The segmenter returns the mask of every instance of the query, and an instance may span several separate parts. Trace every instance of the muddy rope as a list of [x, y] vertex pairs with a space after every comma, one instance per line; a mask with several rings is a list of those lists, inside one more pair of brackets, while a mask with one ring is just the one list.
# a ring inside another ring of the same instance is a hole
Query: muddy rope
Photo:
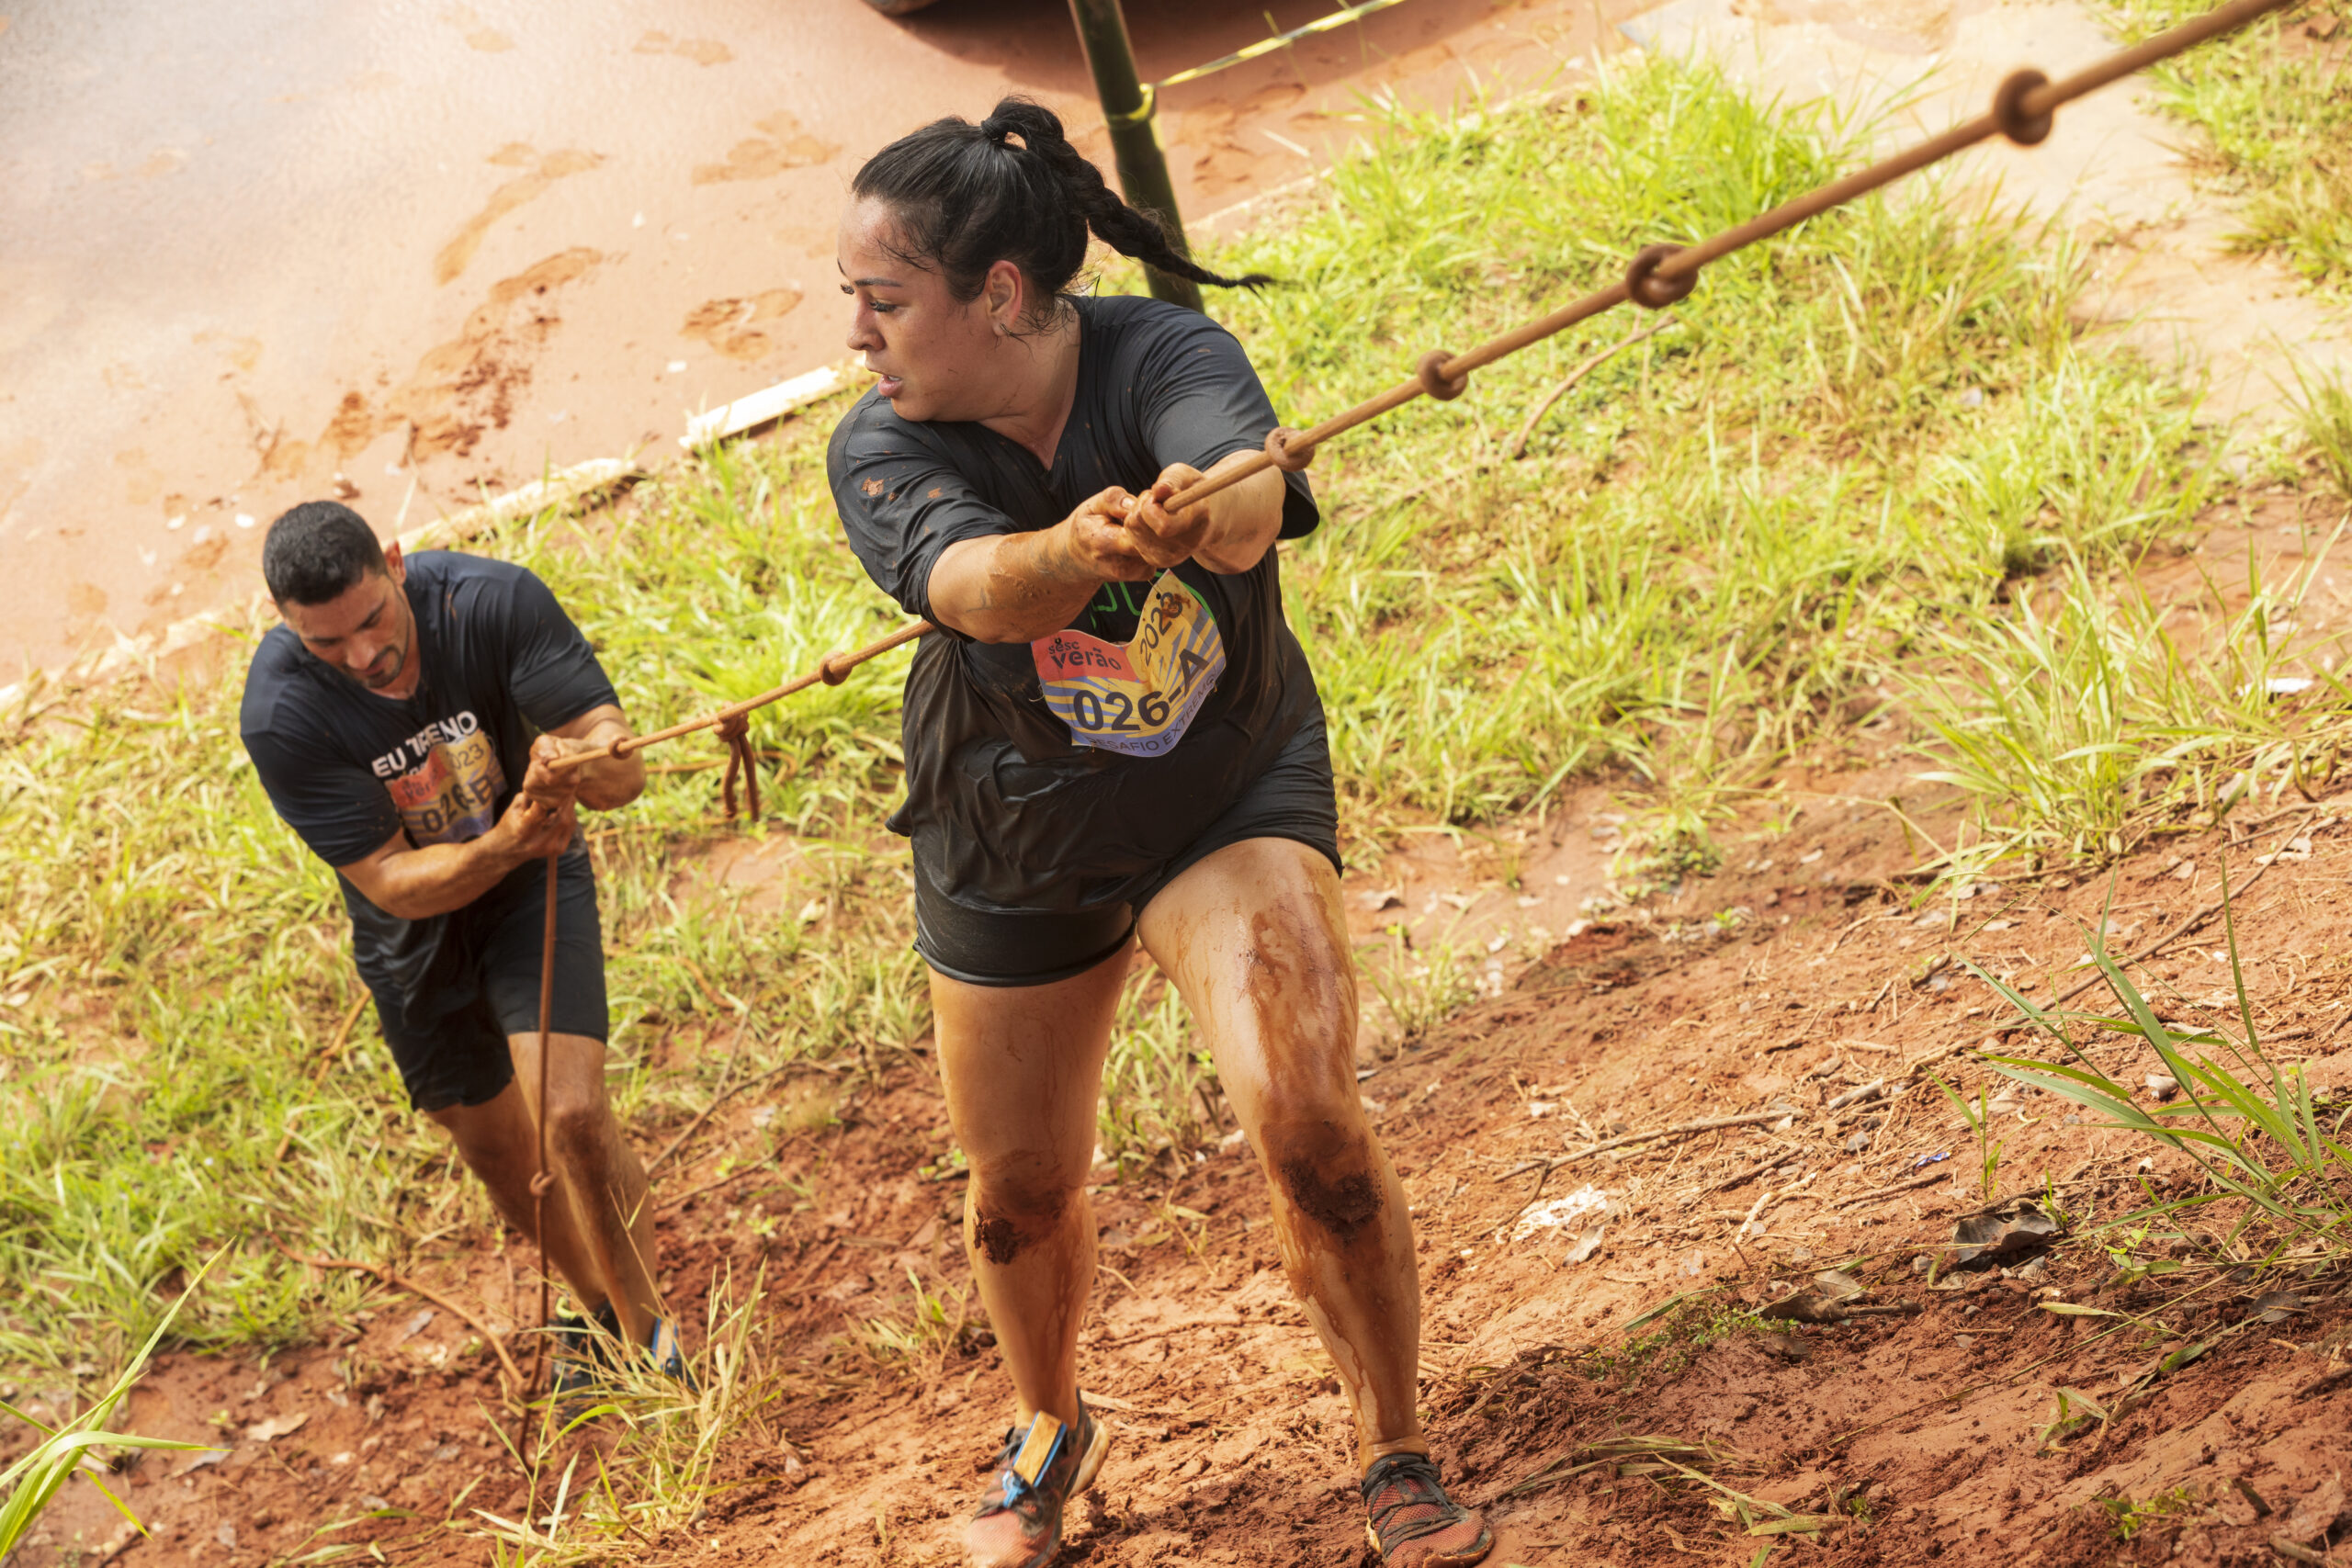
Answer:
[[[1436, 349], [1419, 357], [1414, 377], [1306, 430], [1277, 428], [1268, 434], [1262, 450], [1173, 494], [1165, 504], [1170, 513], [1196, 503], [1270, 468], [1296, 472], [1306, 468], [1319, 446], [1423, 396], [1449, 401], [1466, 391], [1470, 374], [1627, 301], [1659, 311], [1690, 295], [1704, 266], [1997, 136], [2028, 148], [2047, 139], [2059, 107], [2116, 81], [2298, 2], [2293, 0], [2232, 0], [2202, 17], [2122, 50], [2055, 84], [2032, 67], [2015, 71], [1998, 85], [1987, 112], [1692, 245], [1651, 244], [1631, 257], [1622, 279], [1544, 316], [1530, 321], [1459, 355]], [[618, 739], [603, 750], [572, 754], [550, 765], [572, 768], [601, 756], [624, 758], [652, 745], [717, 727], [729, 744], [729, 779], [757, 771], [744, 725], [746, 715], [817, 683], [838, 684], [857, 666], [937, 628], [920, 620], [863, 648], [828, 654], [810, 673], [710, 714], [642, 737]], [[729, 816], [734, 815], [732, 787], [726, 791]]]
[[[522, 1421], [527, 1424], [533, 1389], [538, 1387], [547, 1352], [547, 1337], [553, 1328], [550, 1272], [545, 1231], [545, 1198], [553, 1182], [548, 1161], [548, 1094], [554, 971], [559, 928], [559, 886], [560, 852], [546, 857], [542, 956], [538, 1005], [537, 1099], [535, 1109], [536, 1168], [530, 1186], [533, 1201], [534, 1237], [538, 1257], [540, 1334], [535, 1337], [531, 1376], [521, 1393]], [[537, 1465], [530, 1465], [533, 1517], [537, 1504]], [[523, 1442], [517, 1441], [517, 1454], [529, 1451]]]

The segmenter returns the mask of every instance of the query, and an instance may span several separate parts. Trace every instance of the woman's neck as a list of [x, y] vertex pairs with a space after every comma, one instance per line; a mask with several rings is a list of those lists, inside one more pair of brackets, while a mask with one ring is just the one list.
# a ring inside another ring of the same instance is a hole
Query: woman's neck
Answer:
[[1073, 406], [1080, 366], [1081, 333], [1079, 311], [1067, 305], [1054, 325], [1030, 335], [1004, 339], [999, 359], [1004, 373], [1007, 396], [1002, 412], [978, 423], [1026, 448], [1043, 467], [1050, 469]]

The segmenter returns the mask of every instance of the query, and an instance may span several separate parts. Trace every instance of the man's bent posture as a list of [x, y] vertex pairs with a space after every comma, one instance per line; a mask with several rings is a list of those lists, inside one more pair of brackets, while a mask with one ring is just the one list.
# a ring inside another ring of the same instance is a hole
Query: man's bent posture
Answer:
[[[556, 756], [601, 749], [629, 731], [621, 706], [589, 645], [540, 580], [515, 565], [435, 550], [405, 561], [347, 507], [318, 501], [293, 507], [270, 526], [263, 572], [285, 624], [266, 635], [251, 663], [240, 719], [243, 739], [277, 813], [338, 874], [352, 923], [354, 955], [413, 1105], [446, 1128], [508, 1223], [531, 1237], [540, 1115], [554, 1186], [545, 1194], [543, 1251], [590, 1314], [674, 1372], [684, 1364], [654, 1286], [654, 1242], [642, 1166], [624, 1142], [604, 1085], [607, 1013], [594, 871], [576, 829], [576, 808], [615, 809], [635, 799], [645, 784], [641, 761], [605, 758], [560, 773], [546, 766]], [[539, 1107], [538, 1009], [548, 856], [559, 855], [559, 924], [545, 1106]], [[558, 1393], [587, 1383], [585, 1325], [571, 1329], [555, 1364]]]

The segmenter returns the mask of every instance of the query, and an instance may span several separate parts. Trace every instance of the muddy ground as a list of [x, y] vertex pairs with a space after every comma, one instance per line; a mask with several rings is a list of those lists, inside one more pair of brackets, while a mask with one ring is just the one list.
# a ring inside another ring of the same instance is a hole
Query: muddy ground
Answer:
[[[2214, 1210], [2135, 1257], [2185, 1267], [2132, 1281], [2088, 1238], [1982, 1273], [1950, 1271], [1955, 1222], [2002, 1198], [2051, 1192], [2077, 1229], [2196, 1188], [2186, 1160], [2047, 1095], [1994, 1088], [1995, 1168], [1930, 1076], [1977, 1088], [1976, 1045], [2049, 1055], [1963, 958], [2045, 1001], [2079, 985], [2087, 932], [2101, 924], [2137, 975], [2167, 1021], [2224, 1021], [2235, 1004], [2215, 904], [2226, 862], [2255, 1021], [2274, 1055], [2340, 1100], [2351, 1088], [2351, 781], [2242, 807], [2229, 828], [2165, 835], [2105, 872], [1977, 882], [1926, 898], [1908, 871], [1956, 822], [1920, 803], [1900, 720], [1785, 769], [1773, 795], [1724, 834], [1724, 866], [1627, 905], [1587, 900], [1624, 832], [1606, 790], [1591, 786], [1507, 832], [1396, 855], [1347, 877], [1351, 918], [1367, 953], [1400, 941], [1471, 952], [1476, 1000], [1413, 1040], [1382, 1018], [1365, 1032], [1363, 1092], [1415, 1204], [1426, 1294], [1425, 1404], [1447, 1472], [1504, 1527], [1498, 1564], [1749, 1563], [1760, 1546], [1837, 1563], [2274, 1562], [2273, 1537], [2313, 1550], [2338, 1533], [2352, 1406], [2345, 1269], [2256, 1257]], [[962, 1191], [923, 1042], [869, 1081], [813, 1069], [728, 1104], [660, 1180], [668, 1286], [691, 1323], [719, 1291], [763, 1281], [740, 1402], [719, 1435], [708, 1502], [593, 1553], [662, 1562], [945, 1563], [1009, 1415], [1009, 1385], [968, 1294], [956, 1237]], [[1084, 1386], [1119, 1432], [1099, 1488], [1078, 1513], [1069, 1562], [1354, 1563], [1363, 1551], [1344, 1402], [1279, 1269], [1262, 1179], [1238, 1133], [1096, 1190], [1103, 1259], [1085, 1341]], [[497, 1369], [473, 1327], [397, 1290], [325, 1343], [266, 1359], [166, 1357], [132, 1401], [135, 1430], [221, 1444], [207, 1455], [149, 1454], [122, 1478], [153, 1538], [131, 1537], [79, 1482], [25, 1554], [26, 1563], [299, 1562], [337, 1545], [402, 1564], [484, 1561], [483, 1517], [526, 1513], [526, 1488], [503, 1441]], [[435, 1245], [417, 1277], [499, 1334], [536, 1313], [527, 1254], [482, 1229]], [[1842, 1265], [1883, 1312], [1839, 1324], [1762, 1324], [1747, 1314]], [[2275, 503], [2205, 547], [2219, 560], [2319, 547], [2295, 508]], [[2140, 1041], [2109, 1033], [2089, 1053], [2117, 1080], [2140, 1086], [2161, 1064]], [[1584, 1153], [1624, 1134], [1756, 1112], [1765, 1121]], [[2113, 1420], [2052, 1433], [2059, 1389], [2094, 1400]], [[582, 1486], [616, 1433], [611, 1421], [569, 1448]], [[1777, 1508], [1826, 1523], [1802, 1538], [1750, 1536]], [[1610, 1443], [1667, 1438], [1674, 1468]], [[646, 1146], [665, 1145], [684, 1126], [645, 1126]], [[943, 1311], [921, 1329], [916, 1286]]]

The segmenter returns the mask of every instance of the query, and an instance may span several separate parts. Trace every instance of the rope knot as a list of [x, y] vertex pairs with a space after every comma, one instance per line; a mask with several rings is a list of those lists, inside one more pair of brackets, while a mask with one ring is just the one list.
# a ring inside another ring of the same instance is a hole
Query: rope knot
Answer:
[[2024, 68], [2010, 74], [1998, 85], [1993, 101], [1992, 116], [2001, 134], [2018, 146], [2030, 146], [2041, 142], [2051, 133], [2054, 120], [2054, 110], [2045, 109], [2039, 113], [2029, 113], [2025, 102], [2030, 96], [2048, 85], [2048, 77], [2037, 69]]
[[1449, 350], [1434, 350], [1421, 356], [1417, 365], [1417, 376], [1424, 394], [1439, 400], [1451, 400], [1463, 395], [1468, 388], [1468, 375], [1466, 371], [1449, 379], [1443, 374], [1444, 367], [1455, 357]]
[[543, 1168], [531, 1179], [530, 1190], [535, 1198], [543, 1197], [554, 1188], [554, 1178], [551, 1172]]
[[1679, 277], [1661, 276], [1657, 273], [1658, 266], [1680, 248], [1668, 243], [1657, 243], [1643, 248], [1630, 260], [1625, 276], [1626, 295], [1635, 303], [1653, 310], [1665, 309], [1686, 298], [1693, 289], [1698, 277], [1696, 272]]
[[820, 663], [819, 672], [823, 682], [828, 685], [838, 686], [846, 680], [856, 665], [845, 650], [835, 650], [826, 656]]
[[726, 818], [731, 821], [737, 814], [736, 786], [739, 776], [744, 784], [750, 818], [756, 821], [762, 815], [756, 753], [749, 739], [749, 716], [741, 711], [723, 714], [716, 729], [718, 737], [728, 749], [727, 767], [722, 782], [722, 803]]
[[1316, 447], [1308, 446], [1295, 451], [1290, 445], [1302, 434], [1295, 429], [1278, 426], [1268, 434], [1264, 445], [1265, 455], [1276, 468], [1286, 473], [1304, 471], [1310, 466]]

